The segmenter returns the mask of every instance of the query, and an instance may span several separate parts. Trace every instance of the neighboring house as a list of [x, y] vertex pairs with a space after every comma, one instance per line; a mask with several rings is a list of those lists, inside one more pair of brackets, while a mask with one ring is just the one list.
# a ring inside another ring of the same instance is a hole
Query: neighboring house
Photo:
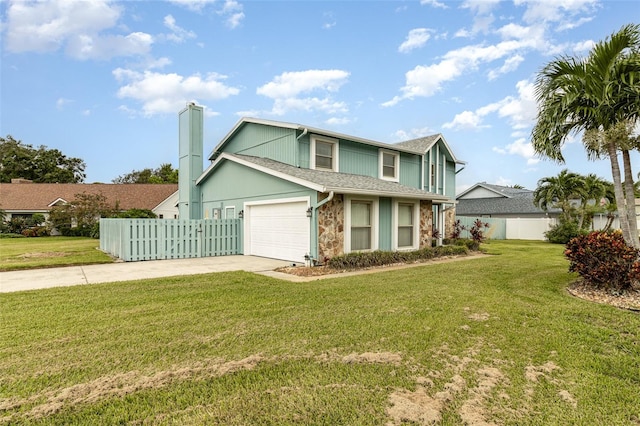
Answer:
[[134, 208], [152, 210], [158, 217], [171, 218], [177, 218], [177, 193], [178, 185], [174, 184], [75, 184], [36, 183], [19, 179], [11, 181], [14, 183], [0, 183], [0, 208], [5, 211], [5, 220], [9, 220], [13, 217], [29, 218], [37, 212], [47, 216], [52, 207], [73, 201], [76, 194], [82, 193], [103, 195], [109, 205], [120, 210], [126, 210]]
[[180, 129], [180, 191], [179, 209], [181, 218], [203, 219], [212, 218], [243, 218], [243, 250], [245, 255], [254, 255], [298, 262], [307, 261], [321, 263], [334, 256], [354, 251], [415, 249], [432, 245], [432, 227], [445, 228], [445, 210], [454, 208], [456, 164], [465, 164], [457, 159], [441, 135], [393, 145], [303, 125], [251, 118], [242, 118], [208, 155], [211, 165], [203, 172], [203, 109], [189, 104], [179, 115]]
[[557, 219], [562, 211], [557, 208], [552, 208], [547, 211], [543, 210], [534, 204], [534, 191], [530, 190], [489, 184], [482, 182], [474, 185], [456, 197], [457, 201], [456, 212], [456, 216], [492, 218], [552, 218]]

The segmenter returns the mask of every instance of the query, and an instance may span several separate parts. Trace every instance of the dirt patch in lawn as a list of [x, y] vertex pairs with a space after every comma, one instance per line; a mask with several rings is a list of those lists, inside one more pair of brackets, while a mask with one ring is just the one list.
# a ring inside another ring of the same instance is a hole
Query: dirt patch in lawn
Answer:
[[[434, 357], [443, 362], [444, 367], [436, 371], [430, 371], [426, 377], [417, 377], [414, 390], [398, 389], [390, 394], [386, 413], [389, 419], [388, 426], [402, 425], [408, 423], [422, 425], [440, 424], [444, 419], [442, 414], [454, 411], [464, 425], [493, 425], [492, 418], [506, 410], [517, 418], [530, 415], [530, 408], [523, 404], [513, 408], [508, 408], [510, 381], [500, 367], [509, 364], [507, 360], [495, 359], [486, 364], [478, 359], [481, 351], [486, 348], [481, 340], [475, 345], [469, 348], [461, 355], [452, 354], [446, 345], [434, 352]], [[522, 373], [527, 383], [523, 396], [530, 401], [542, 379], [558, 388], [559, 399], [573, 407], [577, 407], [577, 399], [562, 387], [562, 381], [555, 377], [562, 368], [550, 361], [540, 365], [528, 365]]]
[[63, 257], [68, 255], [68, 253], [60, 252], [35, 252], [33, 253], [25, 253], [18, 256], [16, 257], [23, 259], [29, 259], [48, 258]]

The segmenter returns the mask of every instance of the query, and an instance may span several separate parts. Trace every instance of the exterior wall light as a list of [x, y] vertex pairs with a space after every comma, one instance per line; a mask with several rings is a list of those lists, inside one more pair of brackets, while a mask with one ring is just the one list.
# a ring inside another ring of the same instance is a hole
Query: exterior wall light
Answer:
[[241, 210], [238, 214], [238, 218], [243, 219], [244, 217], [244, 210]]
[[306, 211], [306, 216], [309, 218], [313, 217], [312, 216], [312, 207], [309, 207]]

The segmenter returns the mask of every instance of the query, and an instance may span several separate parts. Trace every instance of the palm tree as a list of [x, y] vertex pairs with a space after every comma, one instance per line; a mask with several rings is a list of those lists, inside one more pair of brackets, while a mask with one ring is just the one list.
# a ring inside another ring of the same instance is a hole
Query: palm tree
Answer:
[[574, 209], [571, 203], [572, 199], [580, 198], [580, 192], [582, 189], [582, 180], [580, 175], [570, 172], [566, 169], [560, 172], [557, 177], [547, 177], [543, 178], [538, 181], [536, 190], [534, 192], [534, 203], [546, 212], [551, 208], [560, 208], [562, 211], [562, 221], [567, 222], [573, 220]]
[[578, 191], [580, 198], [580, 213], [578, 223], [579, 229], [587, 229], [590, 227], [594, 213], [598, 210], [602, 211], [600, 204], [601, 200], [605, 198], [608, 182], [600, 178], [594, 174], [589, 174], [580, 178], [582, 182]]
[[631, 246], [640, 248], [634, 212], [634, 220], [630, 221], [631, 213], [627, 210], [634, 207], [626, 205], [618, 159], [618, 150], [622, 150], [626, 176], [631, 174], [631, 162], [629, 156], [629, 147], [607, 134], [608, 130], [619, 123], [625, 122], [636, 123], [640, 117], [640, 24], [626, 25], [605, 40], [596, 44], [586, 59], [563, 56], [549, 63], [539, 72], [536, 82], [536, 93], [539, 109], [536, 123], [532, 131], [532, 144], [537, 153], [564, 164], [561, 148], [569, 135], [589, 131], [602, 131], [606, 142], [598, 152], [606, 153], [610, 160], [617, 208], [625, 241]]

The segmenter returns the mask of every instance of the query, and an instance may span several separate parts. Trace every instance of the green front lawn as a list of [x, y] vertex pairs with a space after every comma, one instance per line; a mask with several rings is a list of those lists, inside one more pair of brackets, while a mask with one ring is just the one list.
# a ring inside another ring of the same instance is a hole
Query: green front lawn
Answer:
[[114, 262], [111, 257], [98, 249], [100, 240], [81, 237], [68, 237], [56, 236], [54, 237], [19, 238], [0, 238], [0, 271], [67, 266], [88, 264], [109, 263]]
[[575, 277], [568, 273], [561, 246], [535, 242], [495, 242], [484, 245], [492, 256], [365, 275], [294, 283], [238, 272], [0, 294], [2, 325], [0, 332], [0, 422], [26, 424], [271, 424], [435, 424], [565, 425], [637, 425], [640, 420], [640, 314], [575, 299], [564, 290]]

